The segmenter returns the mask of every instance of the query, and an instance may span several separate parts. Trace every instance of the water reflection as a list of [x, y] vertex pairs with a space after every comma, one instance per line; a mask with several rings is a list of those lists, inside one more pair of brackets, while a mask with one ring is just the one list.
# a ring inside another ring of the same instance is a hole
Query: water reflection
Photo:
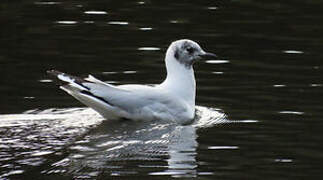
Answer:
[[[0, 163], [7, 164], [4, 172], [7, 172], [1, 177], [6, 177], [15, 172], [11, 172], [13, 169], [22, 171], [29, 166], [39, 166], [54, 156], [57, 161], [52, 163], [50, 167], [42, 170], [40, 174], [63, 174], [75, 177], [85, 177], [89, 176], [94, 177], [103, 174], [107, 175], [118, 176], [141, 173], [145, 173], [151, 175], [169, 175], [175, 177], [193, 177], [197, 175], [196, 148], [198, 147], [196, 130], [200, 128], [213, 126], [220, 123], [230, 122], [225, 119], [225, 115], [216, 110], [204, 107], [197, 107], [197, 121], [191, 125], [183, 126], [171, 123], [149, 122], [117, 121], [104, 121], [97, 113], [92, 110], [87, 108], [57, 109], [50, 109], [42, 111], [34, 110], [29, 111], [24, 114], [8, 115], [1, 115], [0, 129], [3, 134], [0, 139], [0, 144], [3, 149]], [[132, 171], [131, 170], [133, 166], [138, 168]], [[13, 148], [15, 153], [11, 154]]]
[[148, 27], [143, 27], [141, 28], [138, 29], [144, 31], [149, 31], [153, 29], [154, 28]]
[[287, 50], [283, 51], [284, 53], [289, 54], [303, 54], [304, 52], [303, 51], [291, 50]]
[[230, 61], [228, 60], [209, 60], [205, 61], [206, 63], [211, 64], [219, 64], [230, 63]]
[[139, 48], [138, 49], [138, 50], [143, 51], [158, 51], [161, 49], [157, 47], [141, 47]]
[[188, 176], [196, 176], [196, 169], [197, 165], [196, 160], [196, 149], [198, 145], [197, 141], [196, 140], [197, 136], [196, 134], [196, 130], [197, 129], [192, 126], [186, 126], [182, 127], [177, 127], [172, 133], [176, 135], [176, 138], [172, 139], [172, 140], [168, 147], [169, 159], [167, 160], [168, 164], [168, 170], [164, 171], [175, 177], [183, 176], [187, 177]]
[[102, 15], [109, 14], [105, 11], [86, 11], [83, 13], [87, 14], [96, 15]]
[[128, 25], [129, 23], [125, 21], [111, 21], [107, 23], [110, 25]]
[[86, 132], [89, 128], [94, 126], [101, 122], [102, 118], [91, 109], [77, 108], [72, 108], [70, 109], [48, 109], [43, 111], [31, 110], [22, 114], [0, 115], [0, 145], [1, 149], [0, 156], [1, 169], [0, 179], [13, 175], [17, 175], [17, 172], [22, 172], [33, 167], [38, 167], [49, 159], [47, 157], [58, 157], [62, 155], [64, 147], [75, 140], [79, 136]]
[[34, 2], [35, 5], [52, 5], [61, 4], [61, 2], [53, 2], [55, 1], [50, 2], [52, 1], [44, 2], [38, 1], [40, 2]]
[[63, 21], [56, 21], [57, 24], [68, 25], [74, 25], [78, 23], [77, 21], [65, 20], [61, 20]]
[[[81, 140], [76, 142], [69, 148], [71, 152], [69, 156], [58, 162], [54, 163], [54, 169], [60, 169], [59, 171], [69, 172], [78, 177], [83, 177], [89, 174], [95, 169], [105, 169], [104, 173], [109, 175], [118, 176], [135, 174], [142, 170], [151, 175], [169, 175], [175, 177], [187, 177], [196, 176], [196, 169], [197, 165], [196, 160], [196, 149], [198, 145], [196, 131], [197, 127], [208, 126], [214, 125], [225, 121], [223, 114], [206, 108], [200, 107], [198, 111], [201, 121], [197, 121], [194, 125], [182, 126], [167, 123], [163, 124], [159, 122], [104, 122], [98, 127], [94, 129]], [[134, 172], [128, 169], [135, 161], [150, 161], [150, 165], [140, 165], [145, 169], [139, 169]], [[63, 168], [60, 162], [65, 162]], [[209, 124], [205, 123], [208, 118]], [[123, 163], [127, 160], [127, 164]], [[167, 164], [162, 163], [167, 161]], [[53, 168], [48, 171], [53, 171]]]
[[[196, 129], [192, 126], [179, 126], [172, 124], [140, 123], [141, 124], [125, 122], [123, 123], [115, 122], [115, 124], [105, 123], [101, 124], [97, 129], [87, 134], [85, 138], [69, 147], [71, 152], [69, 156], [55, 163], [53, 168], [48, 171], [58, 170], [61, 171], [63, 170], [71, 173], [77, 177], [84, 176], [98, 169], [105, 169], [105, 174], [112, 175], [123, 175], [131, 173], [129, 170], [132, 164], [136, 166], [135, 161], [150, 161], [149, 169], [156, 172], [146, 172], [152, 175], [161, 173], [171, 175], [186, 175], [195, 176], [196, 161], [195, 157], [197, 144], [196, 139]], [[161, 167], [166, 167], [166, 170], [158, 171]], [[60, 162], [65, 162], [63, 168]], [[125, 160], [129, 163], [124, 164]], [[167, 162], [167, 165], [162, 162]]]
[[[253, 0], [225, 1], [102, 1], [83, 1], [27, 0], [25, 1], [2, 1], [1, 6], [1, 21], [5, 24], [1, 29], [0, 71], [1, 75], [0, 100], [0, 113], [19, 113], [28, 109], [58, 107], [76, 107], [80, 104], [48, 84], [44, 74], [45, 70], [55, 68], [83, 76], [90, 72], [102, 79], [118, 84], [135, 83], [145, 84], [152, 83], [159, 83], [164, 74], [163, 49], [172, 41], [179, 38], [188, 38], [196, 40], [230, 62], [217, 64], [201, 63], [196, 64], [197, 92], [197, 103], [210, 107], [218, 107], [225, 110], [230, 119], [244, 119], [241, 124], [202, 129], [214, 125], [207, 117], [203, 123], [192, 124], [198, 137], [198, 146], [187, 153], [194, 168], [191, 175], [213, 175], [209, 179], [281, 179], [284, 173], [284, 179], [295, 179], [306, 176], [310, 179], [321, 177], [322, 161], [322, 96], [323, 79], [322, 72], [322, 2], [310, 0], [293, 3], [286, 1], [261, 2]], [[8, 178], [17, 179], [48, 179], [49, 176], [61, 179], [65, 177], [58, 175], [64, 173], [72, 180], [79, 166], [73, 165], [69, 158], [79, 161], [87, 156], [88, 147], [99, 149], [124, 146], [114, 130], [105, 133], [112, 139], [106, 139], [97, 147], [89, 145], [92, 140], [88, 135], [100, 130], [100, 118], [87, 116], [86, 109], [66, 109], [59, 113], [54, 108], [45, 112], [37, 111], [4, 117], [0, 115], [0, 179]], [[111, 176], [134, 175], [144, 178], [148, 175], [174, 175], [181, 172], [170, 168], [169, 164], [171, 143], [155, 141], [163, 147], [154, 157], [160, 160], [130, 160], [120, 161], [106, 160], [102, 170], [95, 168], [88, 170], [88, 177]], [[127, 138], [128, 146], [145, 147], [138, 142], [139, 138]], [[139, 47], [158, 47], [159, 51], [138, 51]], [[108, 14], [97, 15], [92, 11], [103, 11]], [[116, 130], [123, 131], [120, 124], [114, 126]], [[130, 70], [136, 70], [135, 74], [124, 74]], [[203, 118], [211, 111], [204, 111]], [[77, 117], [84, 112], [86, 117]], [[95, 155], [94, 162], [100, 162]], [[122, 179], [134, 178], [130, 176]]]

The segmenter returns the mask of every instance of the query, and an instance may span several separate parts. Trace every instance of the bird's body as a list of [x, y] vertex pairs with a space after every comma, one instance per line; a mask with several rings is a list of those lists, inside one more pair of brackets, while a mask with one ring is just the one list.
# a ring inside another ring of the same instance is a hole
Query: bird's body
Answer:
[[[84, 104], [94, 109], [107, 119], [121, 119], [144, 120], [153, 120], [155, 119], [167, 121], [173, 121], [181, 124], [190, 122], [194, 119], [195, 111], [195, 94], [196, 88], [193, 66], [194, 60], [203, 55], [213, 55], [203, 51], [198, 44], [190, 40], [180, 40], [172, 43], [167, 51], [165, 60], [167, 72], [167, 77], [161, 84], [154, 86], [132, 84], [116, 86], [103, 82], [90, 75], [88, 78], [83, 79], [53, 70], [48, 73], [55, 75], [61, 80], [67, 83], [60, 88], [64, 90]], [[196, 54], [190, 54], [194, 51]], [[191, 58], [184, 56], [192, 56]]]

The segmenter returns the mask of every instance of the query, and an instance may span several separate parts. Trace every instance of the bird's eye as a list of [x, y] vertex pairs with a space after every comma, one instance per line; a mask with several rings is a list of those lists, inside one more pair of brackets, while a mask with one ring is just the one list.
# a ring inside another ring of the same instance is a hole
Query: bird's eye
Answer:
[[186, 49], [188, 53], [192, 54], [194, 50], [194, 48], [193, 47], [189, 47]]

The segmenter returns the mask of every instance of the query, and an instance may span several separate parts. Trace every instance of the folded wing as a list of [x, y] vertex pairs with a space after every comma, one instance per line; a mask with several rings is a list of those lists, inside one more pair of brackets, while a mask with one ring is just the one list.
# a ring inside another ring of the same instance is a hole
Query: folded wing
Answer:
[[[55, 70], [52, 70], [47, 72], [55, 76], [62, 81], [66, 83], [59, 87], [77, 99], [84, 104], [92, 108], [108, 119], [118, 119], [122, 118], [131, 119], [153, 119], [157, 117], [166, 119], [172, 117], [172, 106], [177, 107], [180, 102], [176, 101], [170, 96], [166, 96], [163, 91], [159, 91], [158, 88], [154, 88], [149, 86], [137, 85], [115, 86], [112, 85], [99, 80], [90, 75], [85, 79], [63, 73]], [[179, 112], [177, 108], [175, 112]]]

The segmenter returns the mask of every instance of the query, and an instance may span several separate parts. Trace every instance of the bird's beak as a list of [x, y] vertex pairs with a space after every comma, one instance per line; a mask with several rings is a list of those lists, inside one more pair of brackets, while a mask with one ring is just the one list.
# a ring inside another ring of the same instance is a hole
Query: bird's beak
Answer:
[[203, 59], [208, 59], [217, 58], [217, 55], [213, 53], [205, 52], [204, 51], [198, 56], [201, 57]]

